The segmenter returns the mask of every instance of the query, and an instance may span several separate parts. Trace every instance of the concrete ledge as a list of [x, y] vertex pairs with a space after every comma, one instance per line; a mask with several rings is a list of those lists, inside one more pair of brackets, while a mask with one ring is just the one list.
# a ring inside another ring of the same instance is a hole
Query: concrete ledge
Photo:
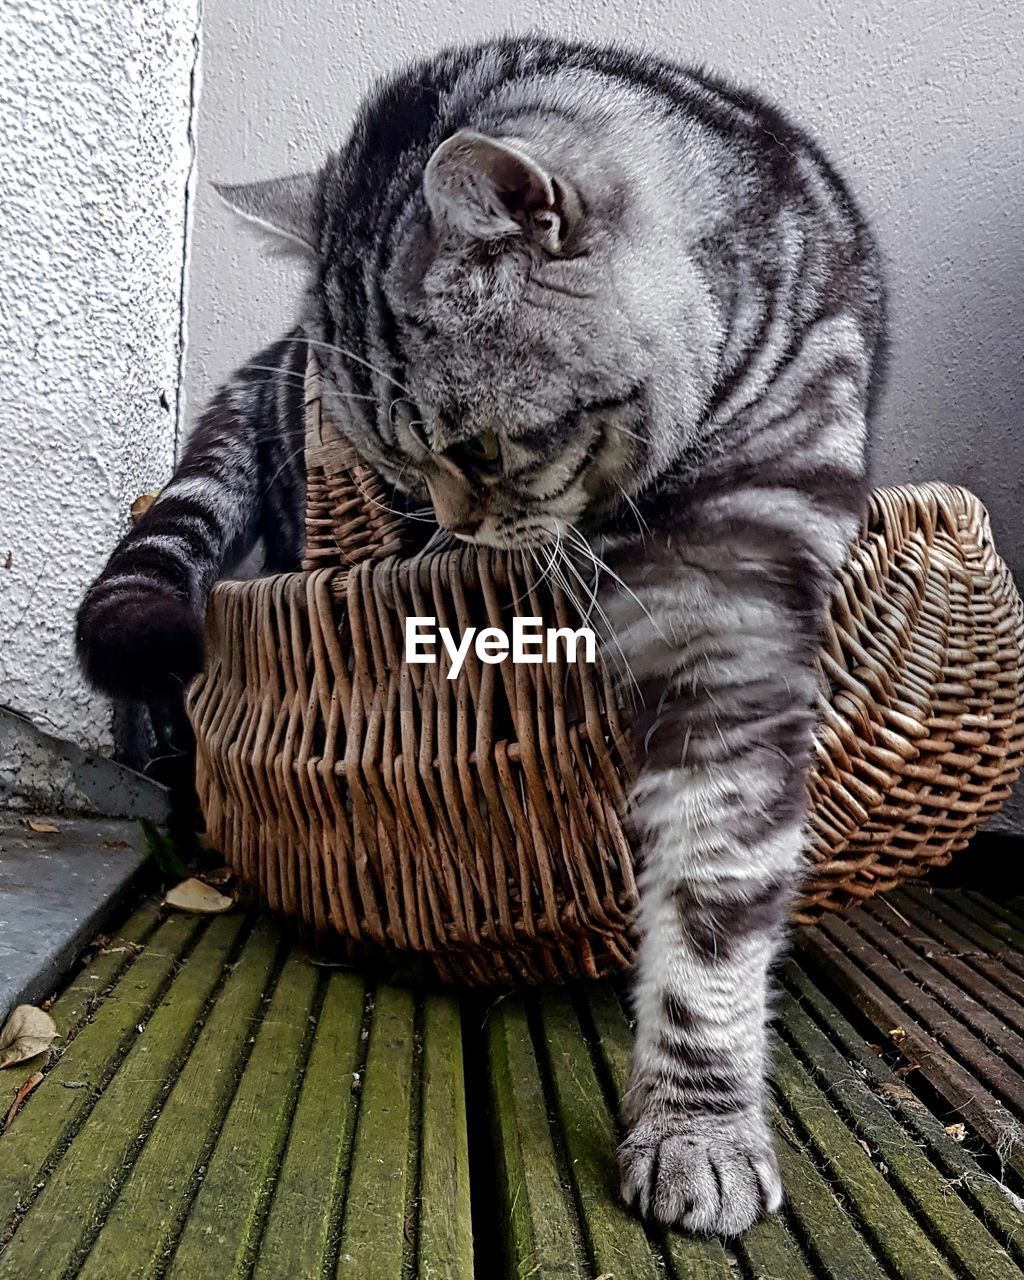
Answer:
[[126, 899], [139, 887], [148, 853], [138, 821], [32, 816], [32, 821], [58, 828], [54, 833], [33, 831], [20, 814], [0, 813], [0, 1023], [15, 1002], [36, 1002], [49, 994], [92, 937], [123, 907]]
[[167, 789], [151, 779], [116, 762], [50, 735], [10, 708], [0, 707], [0, 804], [7, 808], [118, 818], [146, 818], [158, 825], [167, 821], [169, 805]]

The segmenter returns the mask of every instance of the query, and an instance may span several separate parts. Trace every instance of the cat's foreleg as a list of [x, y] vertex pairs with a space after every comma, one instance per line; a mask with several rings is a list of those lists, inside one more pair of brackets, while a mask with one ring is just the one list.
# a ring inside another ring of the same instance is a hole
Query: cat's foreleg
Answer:
[[[815, 683], [808, 639], [766, 595], [718, 592], [698, 575], [689, 599], [683, 582], [669, 644], [655, 645], [637, 661], [644, 667], [647, 711], [638, 742], [642, 763], [634, 798], [635, 816], [644, 837], [639, 923], [641, 938], [635, 991], [636, 1037], [631, 1084], [622, 1109], [627, 1132], [619, 1150], [623, 1195], [648, 1218], [705, 1233], [737, 1234], [781, 1204], [782, 1189], [766, 1113], [770, 968], [782, 940], [802, 857], [805, 778], [812, 735]], [[657, 696], [659, 662], [666, 667], [661, 695]]]

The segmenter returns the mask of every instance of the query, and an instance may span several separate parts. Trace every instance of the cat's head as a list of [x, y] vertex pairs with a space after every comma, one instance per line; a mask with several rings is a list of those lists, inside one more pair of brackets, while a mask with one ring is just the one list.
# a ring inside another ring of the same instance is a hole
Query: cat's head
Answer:
[[442, 527], [467, 540], [497, 547], [541, 546], [576, 527], [586, 532], [664, 469], [679, 452], [681, 432], [700, 400], [706, 342], [693, 342], [692, 325], [703, 321], [701, 288], [670, 257], [669, 227], [658, 224], [663, 196], [620, 149], [553, 127], [529, 137], [461, 128], [432, 149], [408, 195], [394, 204], [380, 194], [379, 209], [353, 218], [351, 180], [337, 162], [317, 176], [219, 190], [241, 212], [310, 247], [313, 256], [328, 400], [356, 447], [393, 484], [430, 502]]

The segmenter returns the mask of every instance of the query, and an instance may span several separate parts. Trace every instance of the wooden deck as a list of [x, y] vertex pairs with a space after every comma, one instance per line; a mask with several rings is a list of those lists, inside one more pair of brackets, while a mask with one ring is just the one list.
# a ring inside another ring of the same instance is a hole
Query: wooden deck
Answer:
[[[913, 889], [801, 933], [781, 977], [775, 1057], [776, 1123], [788, 1206], [731, 1248], [669, 1232], [649, 1235], [615, 1198], [615, 1109], [628, 1069], [630, 1030], [619, 995], [608, 985], [472, 1000], [377, 983], [357, 973], [311, 961], [271, 920], [238, 912], [206, 921], [144, 907], [78, 972], [52, 1008], [63, 1037], [38, 1086], [0, 1142], [0, 1280], [256, 1277], [260, 1280], [455, 1280], [548, 1277], [678, 1277], [1002, 1279], [1024, 1275], [1024, 1149], [1017, 1140], [1024, 1101], [1024, 907], [966, 892]], [[35, 1065], [0, 1073], [8, 1099]]]

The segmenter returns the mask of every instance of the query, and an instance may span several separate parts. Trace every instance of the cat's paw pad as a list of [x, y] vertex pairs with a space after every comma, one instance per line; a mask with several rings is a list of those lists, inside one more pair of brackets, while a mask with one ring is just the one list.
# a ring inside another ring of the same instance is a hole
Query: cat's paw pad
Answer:
[[646, 1219], [663, 1224], [675, 1224], [695, 1233], [736, 1236], [782, 1204], [782, 1186], [768, 1128], [760, 1122], [717, 1124], [680, 1117], [643, 1117], [635, 1124], [619, 1148], [622, 1196], [628, 1204], [637, 1206]]

